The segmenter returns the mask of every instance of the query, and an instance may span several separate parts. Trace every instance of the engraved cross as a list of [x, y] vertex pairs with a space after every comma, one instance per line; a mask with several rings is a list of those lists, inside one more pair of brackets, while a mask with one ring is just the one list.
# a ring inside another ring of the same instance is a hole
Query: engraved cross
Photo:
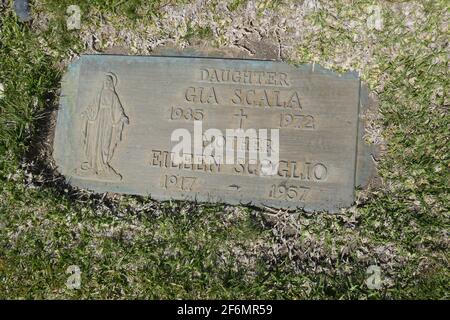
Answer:
[[245, 120], [248, 116], [245, 114], [243, 109], [240, 109], [240, 113], [236, 114], [234, 114], [234, 116], [239, 117], [240, 117], [239, 120], [239, 128], [242, 129], [244, 118]]

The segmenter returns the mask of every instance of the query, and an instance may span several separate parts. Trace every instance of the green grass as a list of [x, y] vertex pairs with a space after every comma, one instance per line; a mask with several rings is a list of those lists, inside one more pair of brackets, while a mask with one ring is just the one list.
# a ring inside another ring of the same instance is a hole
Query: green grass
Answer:
[[[337, 70], [347, 70], [350, 66], [340, 62], [342, 55], [367, 47], [369, 54], [352, 57], [350, 67], [361, 71], [361, 76], [379, 96], [380, 113], [372, 125], [379, 127], [384, 145], [378, 164], [381, 183], [367, 192], [358, 192], [357, 204], [338, 215], [292, 213], [273, 218], [267, 212], [250, 208], [219, 205], [202, 205], [185, 202], [157, 202], [143, 197], [93, 194], [67, 186], [52, 170], [45, 138], [51, 128], [51, 114], [58, 104], [59, 82], [71, 55], [85, 52], [85, 35], [78, 31], [67, 32], [65, 28], [65, 8], [71, 1], [46, 0], [35, 4], [34, 9], [49, 18], [45, 26], [18, 23], [11, 9], [11, 0], [0, 14], [0, 81], [5, 87], [4, 97], [0, 99], [0, 299], [41, 298], [289, 298], [332, 299], [449, 298], [448, 240], [449, 220], [450, 121], [448, 98], [448, 36], [442, 22], [449, 18], [446, 1], [411, 2], [413, 6], [421, 6], [425, 19], [417, 18], [414, 32], [406, 28], [403, 15], [393, 9], [393, 3], [383, 2], [384, 27], [382, 31], [368, 30], [364, 25], [365, 9], [372, 1], [335, 2], [305, 18], [310, 26], [319, 27], [320, 33], [306, 28], [291, 59], [292, 63], [317, 62]], [[139, 24], [152, 25], [168, 18], [161, 7], [166, 1], [77, 1], [82, 10], [82, 26], [95, 30], [103, 24], [110, 23], [117, 28], [126, 28], [125, 20], [140, 33]], [[213, 43], [212, 29], [222, 34], [223, 30], [191, 20], [180, 40], [198, 39]], [[379, 265], [382, 271], [383, 290], [371, 290], [365, 284], [366, 270], [369, 265]], [[78, 265], [82, 272], [81, 289], [73, 290], [66, 288], [66, 269], [71, 265]], [[265, 13], [274, 14], [284, 6], [283, 1], [263, 1], [255, 19], [264, 19]], [[229, 1], [228, 7], [232, 14], [241, 15], [247, 1]], [[352, 20], [361, 24], [356, 29], [348, 30], [346, 24]], [[201, 10], [215, 12], [218, 2]], [[172, 34], [174, 30], [160, 30], [162, 35]], [[359, 42], [354, 40], [356, 35], [364, 37]]]
[[247, 0], [234, 0], [230, 2], [232, 3], [227, 4], [229, 5], [227, 6], [230, 11], [234, 11], [238, 9], [240, 7], [244, 6], [246, 4]]
[[207, 27], [193, 27], [189, 25], [188, 26], [187, 31], [185, 37], [183, 38], [188, 41], [192, 39], [203, 40], [212, 39], [213, 35], [213, 32], [210, 27], [206, 26]]
[[[80, 7], [82, 14], [89, 16], [106, 12], [126, 18], [131, 21], [139, 19], [154, 19], [158, 17], [160, 8], [176, 1], [170, 0], [165, 1], [163, 0], [129, 0], [125, 1], [121, 0], [82, 0], [75, 3]], [[46, 9], [54, 12], [61, 17], [65, 15], [68, 6], [75, 4], [73, 1], [67, 0], [56, 1], [52, 0], [44, 0], [43, 3]]]

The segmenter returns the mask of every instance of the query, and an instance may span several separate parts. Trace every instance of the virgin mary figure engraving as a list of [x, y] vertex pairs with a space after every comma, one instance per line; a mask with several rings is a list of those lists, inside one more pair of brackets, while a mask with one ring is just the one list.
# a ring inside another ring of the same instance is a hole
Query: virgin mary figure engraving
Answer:
[[109, 73], [104, 76], [102, 87], [92, 104], [87, 107], [81, 114], [82, 120], [82, 141], [86, 159], [76, 171], [79, 176], [95, 176], [101, 180], [114, 181], [120, 181], [123, 177], [110, 165], [117, 145], [122, 139], [122, 133], [125, 125], [129, 124], [129, 120], [125, 113], [115, 88], [117, 84], [117, 78], [113, 73]]

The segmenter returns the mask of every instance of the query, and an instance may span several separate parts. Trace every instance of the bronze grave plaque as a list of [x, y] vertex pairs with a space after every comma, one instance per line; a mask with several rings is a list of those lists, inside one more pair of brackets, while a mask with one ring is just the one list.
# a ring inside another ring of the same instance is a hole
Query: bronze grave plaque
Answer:
[[287, 208], [302, 208], [307, 211], [324, 210], [334, 212], [353, 203], [357, 186], [363, 183], [370, 169], [370, 160], [367, 146], [362, 141], [363, 124], [360, 117], [367, 102], [367, 93], [356, 74], [352, 73], [341, 75], [314, 65], [292, 66], [282, 62], [253, 60], [188, 57], [85, 55], [71, 65], [63, 80], [54, 141], [54, 158], [59, 170], [71, 185], [95, 191], [147, 195], [159, 200], [186, 200]]

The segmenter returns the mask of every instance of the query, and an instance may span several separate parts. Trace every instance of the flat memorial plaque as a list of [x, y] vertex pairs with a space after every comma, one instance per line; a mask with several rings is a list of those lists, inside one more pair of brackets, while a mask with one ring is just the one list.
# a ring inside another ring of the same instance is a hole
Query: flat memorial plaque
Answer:
[[[188, 57], [85, 55], [71, 65], [63, 80], [54, 143], [54, 158], [59, 170], [71, 185], [95, 191], [147, 195], [159, 200], [187, 200], [288, 208], [301, 208], [307, 211], [325, 210], [333, 212], [354, 202], [355, 190], [367, 172], [368, 154], [361, 139], [363, 128], [360, 117], [367, 96], [357, 75], [350, 73], [341, 75], [313, 65], [295, 67], [282, 62], [253, 60]], [[250, 147], [255, 147], [257, 152], [278, 150], [278, 160], [274, 162], [249, 161]], [[223, 132], [224, 141], [215, 140], [216, 148], [223, 147], [222, 154], [216, 149], [211, 163], [206, 161], [205, 150], [214, 140], [207, 136], [208, 132]], [[244, 144], [228, 144], [229, 133], [238, 129], [255, 131], [257, 136], [244, 137]], [[184, 142], [192, 142], [189, 151], [182, 149], [183, 163], [174, 160], [174, 146], [186, 146]], [[177, 137], [177, 133], [189, 133], [190, 141]], [[228, 163], [228, 154], [236, 156], [234, 163]], [[243, 151], [244, 157], [238, 158], [238, 150]], [[199, 144], [203, 154], [196, 151]]]

